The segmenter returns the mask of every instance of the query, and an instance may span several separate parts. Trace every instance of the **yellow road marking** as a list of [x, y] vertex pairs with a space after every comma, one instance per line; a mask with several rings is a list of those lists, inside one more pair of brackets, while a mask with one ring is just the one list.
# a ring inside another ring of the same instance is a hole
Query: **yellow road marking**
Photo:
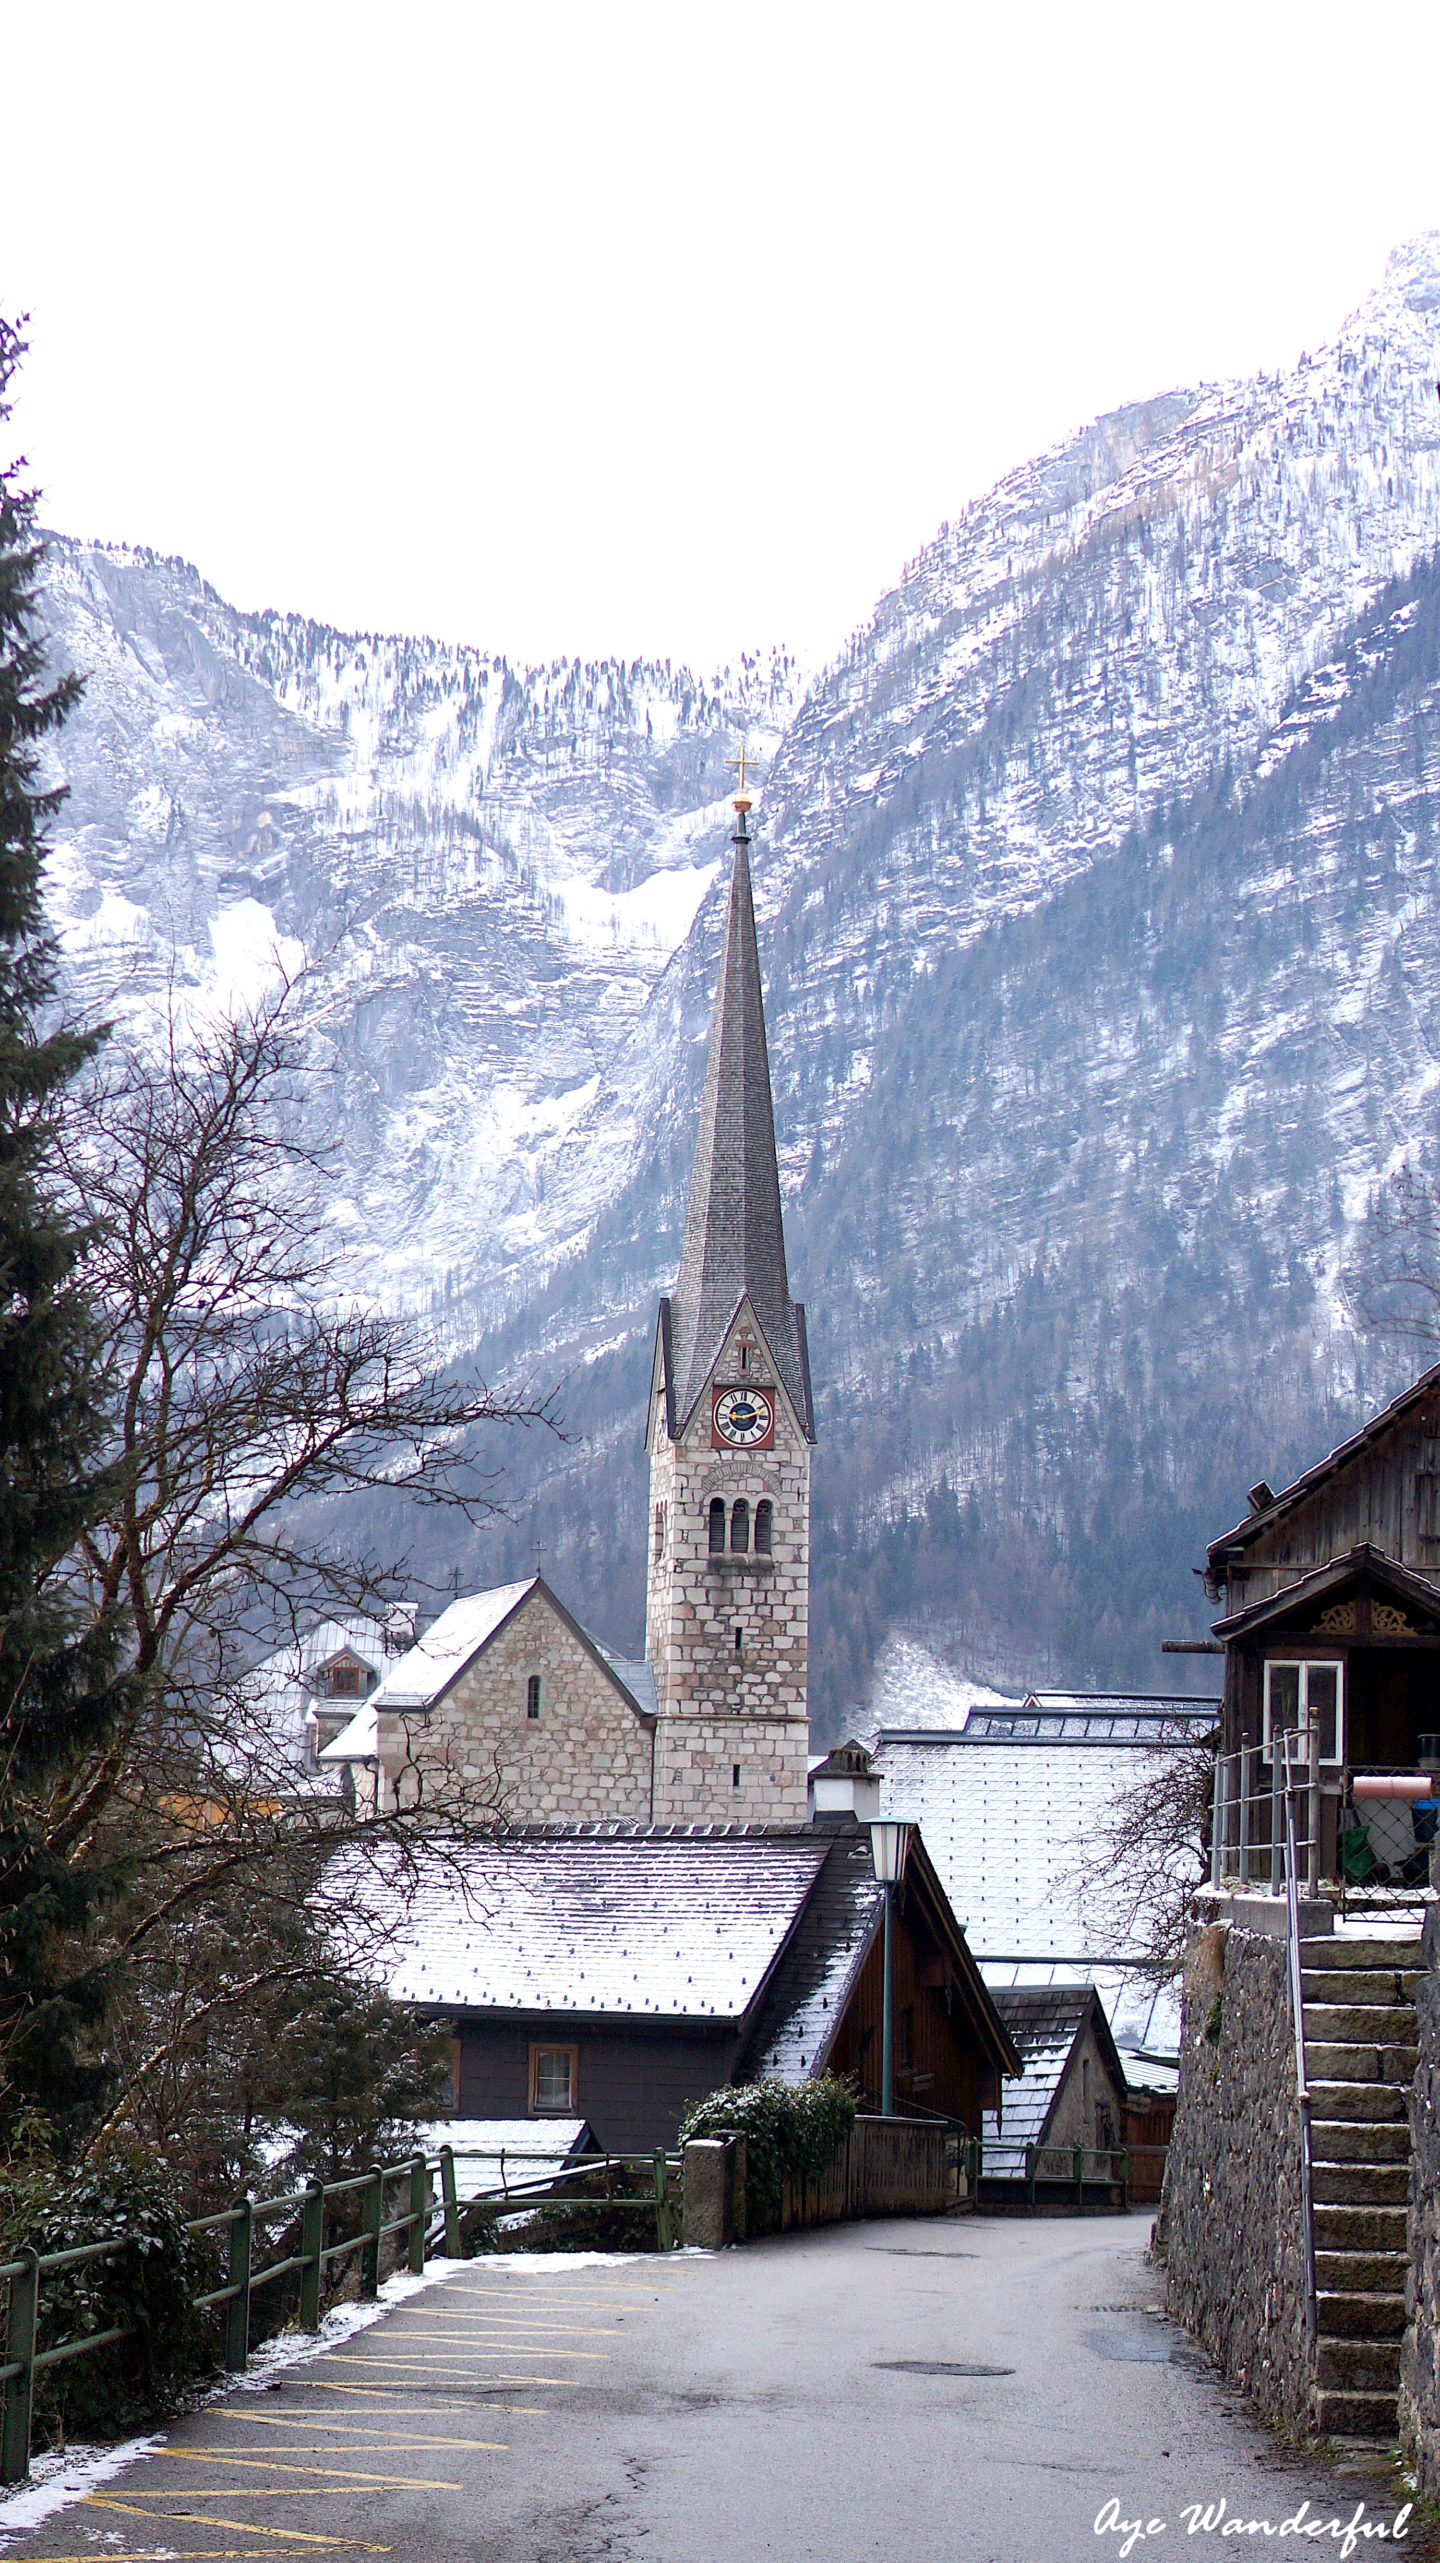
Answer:
[[[156, 2453], [169, 2460], [201, 2462], [254, 2469], [282, 2471], [341, 2478], [341, 2469], [289, 2465], [286, 2461], [232, 2453], [227, 2450], [170, 2447]], [[345, 2469], [343, 2479], [355, 2483], [385, 2482], [393, 2487], [459, 2490], [460, 2484], [417, 2478], [398, 2478]]]
[[340, 2549], [385, 2554], [393, 2552], [393, 2547], [350, 2537], [329, 2536], [292, 2529], [270, 2529], [251, 2521], [241, 2521], [187, 2512], [146, 2512], [111, 2497], [91, 2493], [80, 2495], [82, 2505], [93, 2506], [123, 2514], [144, 2517], [149, 2521], [162, 2517], [213, 2527], [228, 2527], [243, 2533], [259, 2535], [281, 2542], [335, 2551]]
[[453, 2364], [457, 2355], [502, 2356], [532, 2352], [549, 2356], [563, 2356], [570, 2360], [605, 2361], [611, 2354], [568, 2351], [556, 2342], [518, 2339], [500, 2341], [491, 2349], [481, 2347], [478, 2342], [455, 2343], [453, 2349], [439, 2348], [414, 2351], [407, 2355], [360, 2353], [322, 2353], [327, 2357], [344, 2357], [347, 2362], [420, 2368], [447, 2361]]
[[[360, 2364], [388, 2370], [395, 2375], [397, 2383], [413, 2383], [417, 2377], [433, 2374], [439, 2379], [473, 2378], [477, 2382], [484, 2382], [481, 2370], [461, 2368], [458, 2354], [376, 2358], [361, 2354], [331, 2353], [337, 2363]], [[460, 2354], [502, 2357], [530, 2353], [605, 2364], [608, 2354], [568, 2352], [547, 2344], [514, 2343], [501, 2345], [491, 2352], [475, 2351]], [[561, 2381], [515, 2375], [502, 2382], [550, 2382]]]
[[[372, 2477], [367, 2484], [350, 2482], [271, 2487], [228, 2485], [217, 2490], [199, 2486], [182, 2496], [186, 2498], [272, 2498], [290, 2500], [304, 2498], [339, 2497], [366, 2489], [403, 2487], [383, 2477]], [[149, 2492], [140, 2487], [132, 2487], [132, 2498], [164, 2500], [181, 2496], [173, 2487]], [[459, 2485], [444, 2484], [433, 2487], [459, 2491]], [[282, 2533], [255, 2527], [255, 2533]]]
[[[337, 2383], [311, 2376], [308, 2381], [309, 2389], [351, 2394], [385, 2391], [401, 2392], [418, 2390], [413, 2377], [396, 2377], [393, 2387], [387, 2387], [382, 2379], [376, 2379], [363, 2388]], [[558, 2386], [575, 2381], [520, 2374], [487, 2378], [462, 2372], [458, 2380], [475, 2384], [478, 2390], [487, 2394], [502, 2385], [529, 2385]], [[454, 2404], [435, 2404], [434, 2409], [464, 2409], [473, 2407]], [[492, 2405], [486, 2408], [509, 2408]]]
[[[565, 2294], [548, 2297], [522, 2290], [521, 2282], [505, 2281], [484, 2286], [461, 2286], [452, 2283], [448, 2291], [451, 2298], [485, 2302], [523, 2302], [539, 2309], [556, 2311], [573, 2309], [606, 2310], [615, 2305], [623, 2305], [632, 2309], [652, 2310], [656, 2299], [652, 2297], [625, 2297], [609, 2294], [592, 2298]], [[674, 2289], [659, 2292], [680, 2292]]]
[[[84, 2555], [45, 2557], [42, 2563], [241, 2563], [241, 2558], [265, 2557], [265, 2563], [277, 2563], [272, 2547], [229, 2549], [187, 2549], [182, 2556], [176, 2556], [175, 2549], [167, 2546], [162, 2556], [154, 2549], [136, 2550], [125, 2554], [93, 2548]], [[352, 2540], [316, 2538], [309, 2541], [312, 2549], [317, 2546], [326, 2550], [356, 2550]], [[389, 2552], [390, 2548], [368, 2547], [362, 2550]], [[271, 2534], [275, 2531], [256, 2529], [251, 2532]], [[23, 2563], [23, 2558], [16, 2558], [16, 2563]]]
[[[457, 2314], [441, 2309], [416, 2309], [427, 2318], [465, 2326], [470, 2330], [519, 2329], [547, 2333], [577, 2333], [587, 2336], [621, 2337], [620, 2326], [583, 2325], [549, 2322], [520, 2323], [504, 2316]], [[389, 2327], [388, 2337], [404, 2336], [404, 2327], [397, 2324]]]
[[[516, 2373], [487, 2378], [475, 2371], [447, 2368], [419, 2369], [421, 2375], [433, 2373], [436, 2382], [464, 2382], [473, 2384], [482, 2391], [496, 2385], [539, 2385], [549, 2387], [560, 2387], [577, 2381], [572, 2379], [550, 2378], [534, 2374]], [[417, 2390], [415, 2363], [393, 2362], [395, 2366], [407, 2365], [410, 2372], [394, 2375], [395, 2390]], [[357, 2360], [353, 2363], [371, 2363]]]
[[[505, 2411], [532, 2416], [544, 2416], [552, 2407], [520, 2407], [488, 2402], [478, 2407], [472, 2400], [465, 2403], [434, 2401], [422, 2406], [403, 2406], [393, 2402], [366, 2407], [377, 2413], [400, 2415], [408, 2413], [429, 2417], [441, 2412], [468, 2412], [477, 2409]], [[309, 2388], [350, 2396], [417, 2390], [400, 2384], [393, 2389], [377, 2385], [363, 2388], [311, 2378]], [[279, 2415], [246, 2413], [237, 2406], [221, 2405], [220, 2416], [236, 2419], [279, 2420]], [[291, 2419], [330, 2419], [330, 2407], [292, 2407]], [[492, 2391], [492, 2380], [482, 2380], [486, 2393]]]
[[[289, 2430], [308, 2426], [310, 2420], [318, 2419], [326, 2423], [332, 2435], [351, 2435], [371, 2442], [381, 2434], [376, 2430], [353, 2426], [334, 2419], [328, 2410], [305, 2417], [291, 2418], [267, 2414], [251, 2415], [224, 2413], [220, 2417], [237, 2418]], [[413, 2436], [407, 2445], [415, 2447], [430, 2446], [508, 2452], [508, 2443], [458, 2441], [451, 2438], [421, 2438]], [[298, 2453], [324, 2453], [324, 2449], [294, 2451]], [[386, 2414], [387, 2419], [392, 2427], [395, 2415]]]

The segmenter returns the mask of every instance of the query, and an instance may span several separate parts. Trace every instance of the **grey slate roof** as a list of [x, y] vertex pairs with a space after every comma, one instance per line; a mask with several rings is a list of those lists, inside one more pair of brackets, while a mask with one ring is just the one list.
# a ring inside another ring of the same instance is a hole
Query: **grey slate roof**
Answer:
[[[1067, 1695], [1037, 1695], [1016, 1711], [973, 1710], [962, 1728], [949, 1733], [932, 1730], [942, 1741], [972, 1745], [987, 1742], [1069, 1745], [1117, 1742], [1146, 1744], [1165, 1741], [1184, 1729], [1202, 1734], [1219, 1722], [1219, 1699], [1145, 1703], [1119, 1695], [1088, 1695], [1082, 1705], [1057, 1706]], [[883, 1729], [882, 1738], [899, 1730]]]
[[1005, 2085], [999, 2127], [991, 2113], [985, 2113], [985, 2131], [1019, 2143], [1041, 2141], [1078, 2036], [1092, 2014], [1096, 2016], [1103, 2044], [1109, 2040], [1103, 2009], [1092, 1986], [991, 1988], [992, 1998], [1023, 2060], [1023, 2079]]
[[747, 1297], [768, 1352], [804, 1431], [813, 1440], [813, 1416], [803, 1311], [789, 1295], [762, 992], [743, 812], [734, 839], [734, 863], [679, 1276], [673, 1296], [661, 1304], [660, 1342], [672, 1434], [684, 1428], [704, 1388], [743, 1300]]
[[333, 1794], [337, 1784], [334, 1772], [314, 1769], [308, 1752], [315, 1710], [332, 1717], [350, 1715], [350, 1701], [330, 1696], [322, 1687], [323, 1670], [340, 1654], [352, 1656], [374, 1677], [382, 1677], [389, 1664], [384, 1629], [375, 1618], [358, 1613], [328, 1618], [262, 1659], [245, 1679], [241, 1728], [224, 1758], [236, 1776], [247, 1775], [284, 1785], [300, 1794]]
[[882, 1730], [886, 1816], [920, 1821], [929, 1853], [976, 1957], [1085, 1958], [1098, 1962], [1125, 1954], [1107, 1917], [1097, 1912], [1087, 1894], [1098, 1840], [1117, 1798], [1151, 1774], [1156, 1755], [1181, 1748], [1168, 1736], [1156, 1737], [1153, 1722], [1098, 1721], [1130, 1731], [1069, 1737], [1073, 1750], [1053, 1750], [1068, 1739], [1034, 1732], [1047, 1720], [1012, 1718], [984, 1722], [973, 1715], [962, 1735]]
[[738, 2070], [745, 2075], [775, 2075], [793, 2084], [823, 2070], [842, 2012], [882, 1918], [882, 1892], [876, 1880], [868, 1830], [859, 1828], [828, 1836], [828, 1856], [747, 2039]]
[[458, 1851], [439, 1843], [411, 1846], [421, 1876], [412, 1896], [402, 1862], [337, 1865], [336, 1884], [361, 1901], [383, 1938], [373, 1968], [395, 1999], [449, 2010], [493, 2010], [739, 2022], [755, 2000], [790, 1934], [825, 1857], [827, 1840], [810, 1829], [617, 1827], [524, 1830]]

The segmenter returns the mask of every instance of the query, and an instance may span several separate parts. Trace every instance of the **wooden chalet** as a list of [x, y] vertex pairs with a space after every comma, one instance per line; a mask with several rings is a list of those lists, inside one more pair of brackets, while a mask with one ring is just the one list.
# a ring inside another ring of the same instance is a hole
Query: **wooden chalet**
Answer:
[[[840, 1813], [807, 1826], [662, 1827], [625, 1824], [521, 1829], [463, 1850], [438, 1841], [412, 1845], [409, 1874], [355, 1879], [384, 1936], [380, 1971], [390, 1993], [453, 2030], [456, 2114], [510, 2122], [584, 2117], [601, 2147], [628, 2152], [672, 2144], [684, 2110], [719, 2086], [772, 2075], [797, 2083], [830, 2069], [855, 2072], [864, 2105], [875, 2106], [879, 2091], [882, 1893], [875, 1880], [868, 1829]], [[919, 1840], [914, 1836], [895, 1905], [896, 2108], [960, 2121], [973, 2134], [1021, 2062]]]
[[1440, 1370], [1437, 1364], [1327, 1457], [1278, 1493], [1263, 1481], [1251, 1490], [1249, 1515], [1208, 1548], [1206, 1592], [1224, 1608], [1213, 1629], [1226, 1659], [1220, 1749], [1228, 1757], [1245, 1751], [1255, 1800], [1252, 1838], [1268, 1838], [1265, 1802], [1278, 1732], [1304, 1722], [1319, 1735], [1319, 1876], [1402, 1883], [1424, 1874], [1434, 1811], [1356, 1802], [1353, 1784], [1366, 1776], [1420, 1772], [1440, 1761]]

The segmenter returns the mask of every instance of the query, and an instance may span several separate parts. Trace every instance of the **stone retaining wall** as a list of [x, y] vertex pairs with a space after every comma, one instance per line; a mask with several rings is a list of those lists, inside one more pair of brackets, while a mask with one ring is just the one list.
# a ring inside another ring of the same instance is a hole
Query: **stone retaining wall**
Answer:
[[1412, 2144], [1409, 2209], [1410, 2319], [1403, 2342], [1399, 2404], [1401, 2440], [1416, 2471], [1419, 2487], [1431, 2500], [1440, 2497], [1440, 1984], [1434, 1971], [1440, 1964], [1440, 1908], [1427, 1914], [1421, 1946], [1424, 1974], [1416, 1991], [1418, 2061], [1411, 2108]]
[[1165, 2268], [1168, 2309], [1191, 2330], [1265, 2415], [1295, 2430], [1309, 2427], [1312, 2365], [1306, 2338], [1301, 2145], [1285, 1943], [1278, 1939], [1216, 1924], [1199, 1936], [1186, 1968], [1179, 2099], [1156, 2240]]

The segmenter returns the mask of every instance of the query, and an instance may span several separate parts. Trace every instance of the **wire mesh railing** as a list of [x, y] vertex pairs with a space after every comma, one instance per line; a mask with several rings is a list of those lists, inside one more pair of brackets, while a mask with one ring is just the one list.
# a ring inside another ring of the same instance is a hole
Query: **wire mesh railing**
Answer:
[[1210, 1886], [1284, 1897], [1290, 1881], [1290, 1844], [1293, 1839], [1296, 1889], [1310, 1899], [1322, 1893], [1343, 1911], [1422, 1905], [1432, 1899], [1432, 1851], [1440, 1825], [1440, 1771], [1431, 1768], [1385, 1769], [1322, 1759], [1313, 1726], [1280, 1730], [1265, 1744], [1248, 1744], [1216, 1758], [1210, 1811]]

